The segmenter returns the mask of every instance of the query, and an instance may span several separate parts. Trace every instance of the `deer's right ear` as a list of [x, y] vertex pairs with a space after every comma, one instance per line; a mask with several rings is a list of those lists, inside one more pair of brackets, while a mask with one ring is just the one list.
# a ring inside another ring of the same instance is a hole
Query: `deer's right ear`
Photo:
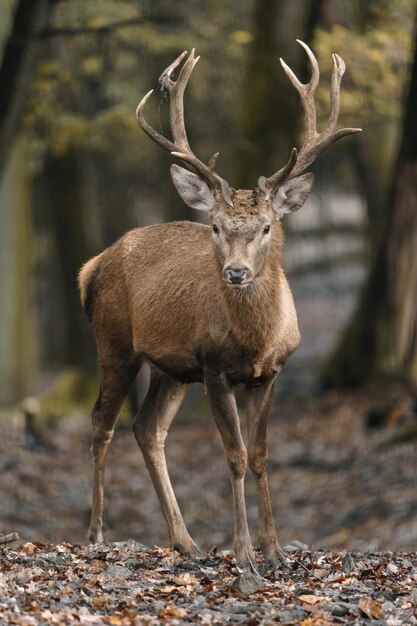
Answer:
[[170, 170], [173, 182], [179, 194], [186, 204], [192, 208], [204, 211], [209, 212], [214, 208], [216, 201], [213, 193], [205, 181], [197, 175], [177, 165], [172, 164]]

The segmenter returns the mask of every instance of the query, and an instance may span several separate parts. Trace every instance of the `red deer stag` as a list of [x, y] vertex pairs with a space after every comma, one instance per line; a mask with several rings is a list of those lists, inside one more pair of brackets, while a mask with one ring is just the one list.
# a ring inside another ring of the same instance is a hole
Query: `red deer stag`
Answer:
[[[160, 76], [161, 87], [169, 92], [172, 141], [155, 131], [144, 119], [144, 107], [152, 92], [144, 96], [137, 109], [137, 121], [146, 134], [186, 166], [171, 165], [171, 175], [178, 193], [188, 206], [209, 213], [211, 226], [183, 221], [134, 229], [82, 267], [79, 277], [81, 299], [96, 339], [101, 373], [101, 390], [92, 412], [92, 453], [94, 461], [93, 503], [89, 537], [92, 542], [103, 541], [104, 475], [106, 451], [110, 444], [119, 410], [143, 362], [151, 364], [150, 388], [132, 427], [158, 495], [172, 545], [185, 555], [199, 552], [187, 530], [171, 485], [164, 453], [166, 434], [191, 382], [204, 382], [215, 420], [222, 437], [233, 489], [234, 513], [234, 549], [238, 566], [249, 572], [254, 569], [253, 548], [248, 528], [244, 492], [244, 477], [248, 464], [255, 477], [259, 512], [259, 543], [266, 562], [274, 566], [286, 558], [277, 540], [267, 483], [267, 421], [276, 377], [289, 356], [297, 349], [300, 339], [293, 299], [281, 265], [283, 233], [280, 221], [284, 215], [302, 207], [313, 185], [313, 174], [299, 175], [334, 141], [361, 129], [349, 128], [337, 130], [340, 86], [345, 64], [337, 54], [333, 55], [330, 114], [325, 131], [317, 133], [314, 95], [319, 79], [318, 63], [309, 47], [300, 41], [312, 64], [312, 79], [303, 85], [281, 59], [282, 66], [301, 98], [305, 116], [305, 138], [300, 152], [294, 148], [286, 165], [268, 178], [261, 177], [254, 190], [234, 190], [214, 171], [217, 153], [205, 165], [191, 150], [184, 125], [183, 93], [197, 60], [191, 51], [175, 82], [171, 75], [188, 53], [184, 51]], [[233, 389], [240, 382], [245, 386], [248, 444], [247, 451], [242, 438]]]

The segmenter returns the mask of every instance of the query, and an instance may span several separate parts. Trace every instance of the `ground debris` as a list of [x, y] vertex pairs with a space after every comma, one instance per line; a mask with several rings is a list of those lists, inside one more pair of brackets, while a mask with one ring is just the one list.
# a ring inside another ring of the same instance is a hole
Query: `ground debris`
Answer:
[[[300, 564], [285, 574], [274, 572], [264, 578], [257, 577], [257, 584], [246, 585], [246, 576], [239, 572], [229, 554], [211, 551], [198, 560], [191, 560], [167, 548], [148, 548], [133, 541], [82, 547], [66, 543], [54, 545], [30, 542], [2, 551], [0, 565], [0, 624], [89, 624], [121, 626], [138, 626], [144, 624], [234, 624], [252, 625], [277, 623], [307, 626], [330, 626], [334, 624], [383, 624], [417, 626], [417, 555], [394, 553], [355, 553], [351, 555], [356, 566], [354, 571], [345, 572], [341, 566], [344, 554], [331, 552], [300, 550], [295, 555]], [[261, 566], [261, 555], [257, 553], [257, 566]], [[320, 577], [313, 575], [318, 568], [322, 573]]]
[[19, 540], [19, 537], [18, 533], [11, 533], [4, 535], [0, 534], [0, 545], [8, 545], [6, 544], [12, 543]]
[[346, 553], [342, 558], [342, 566], [343, 570], [345, 573], [349, 573], [355, 571], [356, 567], [354, 560], [351, 554], [350, 553]]

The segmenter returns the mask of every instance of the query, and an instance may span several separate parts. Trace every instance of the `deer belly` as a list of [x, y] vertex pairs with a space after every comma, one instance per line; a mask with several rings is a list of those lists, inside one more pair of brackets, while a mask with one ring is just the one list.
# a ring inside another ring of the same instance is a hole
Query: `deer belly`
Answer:
[[165, 355], [162, 357], [158, 357], [147, 355], [146, 356], [150, 363], [151, 363], [176, 380], [183, 383], [203, 382], [203, 371], [196, 359], [190, 357], [186, 359], [174, 354], [169, 355]]
[[212, 372], [222, 373], [226, 374], [228, 382], [232, 386], [236, 386], [242, 383], [249, 386], [256, 386], [276, 376], [282, 366], [276, 360], [274, 355], [270, 355], [266, 358], [252, 357], [244, 353], [237, 355], [224, 355], [220, 356], [211, 354], [202, 358], [205, 367]]

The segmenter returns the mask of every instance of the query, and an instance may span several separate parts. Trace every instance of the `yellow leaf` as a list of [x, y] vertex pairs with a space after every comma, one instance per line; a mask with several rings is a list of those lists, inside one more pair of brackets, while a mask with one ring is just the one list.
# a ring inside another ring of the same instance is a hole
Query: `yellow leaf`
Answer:
[[99, 608], [103, 608], [107, 606], [108, 605], [111, 598], [108, 594], [103, 594], [93, 598], [92, 603], [94, 607]]
[[184, 618], [187, 616], [187, 612], [184, 608], [178, 607], [174, 605], [168, 605], [161, 609], [157, 617], [164, 619], [175, 618]]
[[320, 600], [320, 598], [314, 595], [306, 594], [308, 595], [299, 595], [298, 597], [301, 601], [306, 603], [309, 604], [315, 604], [319, 602]]
[[193, 585], [198, 583], [198, 581], [195, 576], [190, 574], [191, 573], [187, 573], [182, 576], [178, 577], [173, 577], [171, 580], [177, 584], [182, 585]]
[[28, 554], [32, 554], [35, 552], [36, 548], [36, 547], [33, 543], [29, 542], [28, 542], [23, 545], [23, 547], [24, 551]]
[[315, 615], [307, 618], [300, 622], [300, 626], [332, 626], [335, 624], [330, 617], [325, 614]]
[[382, 616], [382, 607], [380, 603], [375, 601], [365, 599], [361, 599], [358, 604], [358, 608], [368, 617], [371, 619], [380, 619]]
[[178, 590], [177, 586], [171, 585], [169, 586], [165, 586], [160, 589], [159, 592], [163, 594], [170, 594]]
[[253, 40], [253, 35], [249, 31], [240, 30], [236, 31], [235, 31], [229, 35], [229, 38], [232, 43], [240, 45], [246, 45], [252, 42]]

